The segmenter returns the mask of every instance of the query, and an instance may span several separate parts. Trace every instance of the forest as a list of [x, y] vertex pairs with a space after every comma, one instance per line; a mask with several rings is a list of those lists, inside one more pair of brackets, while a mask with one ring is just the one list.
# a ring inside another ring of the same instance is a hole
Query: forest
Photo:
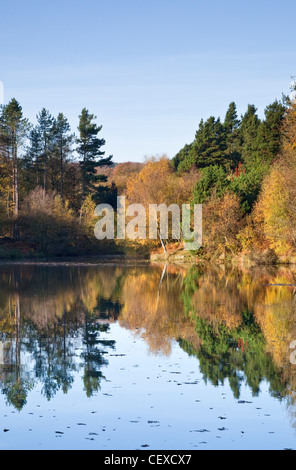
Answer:
[[[191, 143], [186, 143], [171, 160], [165, 155], [146, 158], [143, 162], [116, 163], [112, 155], [106, 156], [104, 150], [105, 141], [102, 135], [102, 125], [97, 124], [95, 115], [85, 108], [81, 111], [76, 135], [71, 129], [67, 117], [61, 112], [55, 117], [44, 107], [36, 117], [36, 124], [32, 125], [24, 116], [20, 103], [14, 98], [0, 109], [0, 258], [7, 258], [121, 253], [145, 256], [162, 251], [161, 240], [97, 240], [94, 236], [95, 217], [94, 210], [97, 204], [107, 203], [116, 209], [116, 197], [123, 194], [129, 203], [152, 204], [203, 204], [203, 245], [193, 256], [199, 259], [226, 260], [246, 256], [255, 262], [275, 263], [294, 261], [296, 253], [296, 227], [294, 215], [296, 211], [296, 103], [285, 95], [267, 106], [261, 119], [255, 105], [248, 105], [244, 113], [239, 117], [235, 101], [230, 103], [223, 118], [211, 116], [201, 120]], [[171, 237], [165, 244], [167, 253], [182, 251], [184, 240]]]

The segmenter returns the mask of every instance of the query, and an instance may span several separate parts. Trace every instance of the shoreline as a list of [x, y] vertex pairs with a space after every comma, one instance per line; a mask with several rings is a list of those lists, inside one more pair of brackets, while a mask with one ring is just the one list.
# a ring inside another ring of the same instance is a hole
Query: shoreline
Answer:
[[145, 263], [146, 264], [150, 262], [150, 258], [144, 258], [137, 256], [133, 257], [120, 254], [107, 254], [103, 255], [94, 255], [96, 256], [88, 255], [57, 257], [37, 257], [39, 258], [34, 257], [18, 258], [14, 259], [4, 258], [0, 259], [0, 266], [9, 264], [10, 265], [14, 264], [15, 265], [43, 265], [54, 266], [58, 265], [73, 266], [93, 266], [100, 265], [108, 263], [109, 264], [125, 264], [131, 262], [135, 264]]
[[58, 265], [73, 266], [77, 265], [82, 266], [92, 266], [106, 264], [125, 264], [129, 263], [146, 265], [150, 263], [156, 264], [158, 263], [162, 264], [195, 265], [207, 264], [222, 265], [230, 265], [243, 268], [261, 267], [268, 266], [273, 267], [288, 266], [292, 266], [296, 264], [296, 256], [284, 257], [278, 257], [269, 251], [263, 252], [253, 252], [239, 253], [230, 257], [221, 256], [217, 258], [199, 257], [198, 255], [185, 250], [176, 250], [165, 253], [150, 253], [150, 255], [140, 255], [138, 251], [136, 254], [128, 253], [106, 253], [57, 256], [44, 256], [30, 255], [11, 258], [9, 256], [0, 258], [0, 265], [20, 265]]

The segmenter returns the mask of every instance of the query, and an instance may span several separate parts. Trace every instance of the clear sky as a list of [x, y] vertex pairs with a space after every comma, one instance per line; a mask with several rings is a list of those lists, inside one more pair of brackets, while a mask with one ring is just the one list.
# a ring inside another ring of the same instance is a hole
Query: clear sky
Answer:
[[51, 0], [47, 2], [38, 0], [0, 0], [0, 79], [4, 85], [4, 103], [14, 97], [21, 103], [25, 115], [34, 123], [36, 115], [44, 106], [54, 115], [62, 111], [68, 118], [73, 131], [77, 131], [79, 113], [84, 106], [98, 117], [97, 123], [104, 125], [100, 135], [106, 139], [105, 152], [114, 155], [114, 161], [142, 161], [145, 156], [166, 154], [171, 158], [186, 144], [192, 141], [201, 118], [205, 119], [212, 115], [223, 118], [230, 102], [236, 101], [239, 114], [244, 113], [249, 103], [257, 106], [259, 115], [263, 116], [264, 108], [275, 99], [281, 99], [283, 93], [288, 94], [291, 77], [296, 74], [295, 0]]

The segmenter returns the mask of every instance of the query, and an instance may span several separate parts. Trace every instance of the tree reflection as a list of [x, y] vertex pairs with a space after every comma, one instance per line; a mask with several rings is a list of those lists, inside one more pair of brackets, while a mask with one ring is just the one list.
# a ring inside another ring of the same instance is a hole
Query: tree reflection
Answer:
[[84, 360], [85, 365], [84, 366], [83, 382], [87, 397], [92, 396], [94, 392], [98, 391], [100, 388], [100, 383], [102, 379], [105, 379], [101, 371], [101, 367], [108, 364], [107, 360], [103, 356], [105, 352], [99, 347], [103, 344], [105, 346], [107, 345], [113, 349], [116, 341], [108, 341], [100, 340], [100, 332], [104, 332], [108, 331], [109, 326], [107, 325], [95, 324], [87, 313], [85, 316], [83, 335], [82, 334], [84, 348], [81, 356]]
[[[283, 364], [278, 364], [272, 351], [268, 348], [268, 340], [261, 325], [264, 321], [262, 316], [258, 320], [258, 304], [264, 302], [264, 297], [269, 288], [266, 284], [271, 282], [275, 273], [237, 271], [232, 269], [228, 272], [219, 268], [204, 272], [197, 268], [191, 268], [185, 276], [183, 298], [186, 315], [191, 319], [197, 335], [201, 341], [199, 348], [195, 348], [188, 342], [180, 340], [181, 347], [191, 355], [195, 355], [199, 361], [199, 366], [205, 381], [209, 380], [215, 386], [223, 384], [227, 378], [235, 398], [239, 398], [242, 384], [248, 385], [254, 396], [259, 394], [262, 381], [268, 381], [271, 394], [279, 398], [286, 396], [288, 392], [289, 384], [286, 377], [288, 356]], [[265, 320], [269, 319], [265, 310]]]
[[151, 352], [170, 355], [174, 339], [189, 355], [197, 357], [197, 364], [205, 380], [216, 386], [228, 382], [235, 398], [239, 398], [243, 384], [258, 396], [263, 382], [268, 382], [271, 394], [280, 399], [287, 398], [290, 406], [295, 407], [296, 368], [289, 361], [289, 344], [296, 336], [295, 286], [296, 274], [289, 268], [265, 268], [246, 270], [231, 267], [195, 266], [188, 267], [140, 265], [109, 265], [101, 266], [28, 266], [7, 265], [0, 268], [0, 388], [7, 402], [19, 410], [26, 405], [28, 394], [38, 382], [41, 386], [42, 394], [49, 400], [59, 392], [68, 393], [77, 377], [82, 378], [85, 395], [90, 397], [100, 391], [108, 366], [107, 354], [115, 348], [115, 341], [107, 336], [111, 322], [115, 322], [141, 336], [148, 344]]
[[[0, 320], [1, 333], [0, 338], [0, 390], [6, 397], [7, 402], [20, 411], [26, 403], [27, 395], [38, 381], [42, 386], [41, 393], [49, 400], [59, 391], [66, 393], [70, 390], [77, 374], [82, 374], [85, 392], [89, 396], [99, 389], [103, 375], [100, 369], [108, 364], [104, 356], [106, 350], [114, 348], [115, 341], [100, 340], [100, 334], [108, 331], [109, 324], [100, 325], [95, 312], [99, 314], [103, 303], [105, 308], [102, 318], [118, 316], [118, 302], [106, 297], [105, 303], [101, 299], [102, 294], [100, 280], [94, 271], [75, 269], [50, 270], [41, 267], [31, 270], [10, 266], [0, 271], [0, 289], [1, 297]], [[81, 354], [76, 354], [77, 349], [82, 350]], [[112, 298], [112, 289], [108, 292]]]

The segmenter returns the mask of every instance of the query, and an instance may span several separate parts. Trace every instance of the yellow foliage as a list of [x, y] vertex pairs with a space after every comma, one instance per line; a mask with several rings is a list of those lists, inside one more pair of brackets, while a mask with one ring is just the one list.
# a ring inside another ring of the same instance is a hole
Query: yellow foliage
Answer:
[[165, 156], [158, 159], [153, 158], [148, 160], [140, 172], [132, 175], [127, 182], [127, 197], [130, 203], [141, 203], [147, 207], [150, 204], [158, 204], [162, 203], [169, 204], [173, 203], [178, 204], [187, 203], [192, 197], [192, 192], [197, 179], [197, 174], [193, 173], [190, 175], [178, 176], [173, 170], [170, 160]]
[[288, 217], [289, 211], [289, 191], [286, 185], [285, 179], [280, 166], [274, 166], [264, 183], [260, 200], [256, 209], [262, 213], [264, 232], [267, 239], [270, 243], [270, 246], [279, 254], [283, 253], [290, 249], [289, 238], [290, 225]]
[[238, 245], [237, 234], [241, 226], [241, 217], [239, 199], [233, 194], [227, 192], [222, 199], [211, 198], [207, 203], [203, 205], [203, 244], [209, 252], [220, 254], [229, 251], [232, 253], [238, 249]]
[[[293, 302], [293, 288], [286, 286], [269, 286], [265, 292], [265, 296], [261, 301], [255, 305], [255, 315], [264, 335], [267, 345], [267, 351], [271, 353], [275, 362], [279, 366], [284, 366], [289, 360], [289, 346], [291, 341], [295, 339], [296, 335], [295, 308]], [[287, 283], [287, 277], [277, 277], [272, 280], [272, 283], [277, 284]]]
[[171, 276], [168, 281], [162, 274], [161, 270], [154, 270], [146, 269], [141, 272], [136, 268], [125, 277], [121, 298], [123, 306], [119, 319], [120, 325], [126, 328], [134, 330], [144, 338], [152, 352], [161, 352], [167, 355], [171, 353], [171, 342], [173, 338], [177, 339], [181, 338], [197, 342], [193, 324], [183, 313], [183, 303], [181, 297], [182, 277], [176, 276], [174, 281]]

